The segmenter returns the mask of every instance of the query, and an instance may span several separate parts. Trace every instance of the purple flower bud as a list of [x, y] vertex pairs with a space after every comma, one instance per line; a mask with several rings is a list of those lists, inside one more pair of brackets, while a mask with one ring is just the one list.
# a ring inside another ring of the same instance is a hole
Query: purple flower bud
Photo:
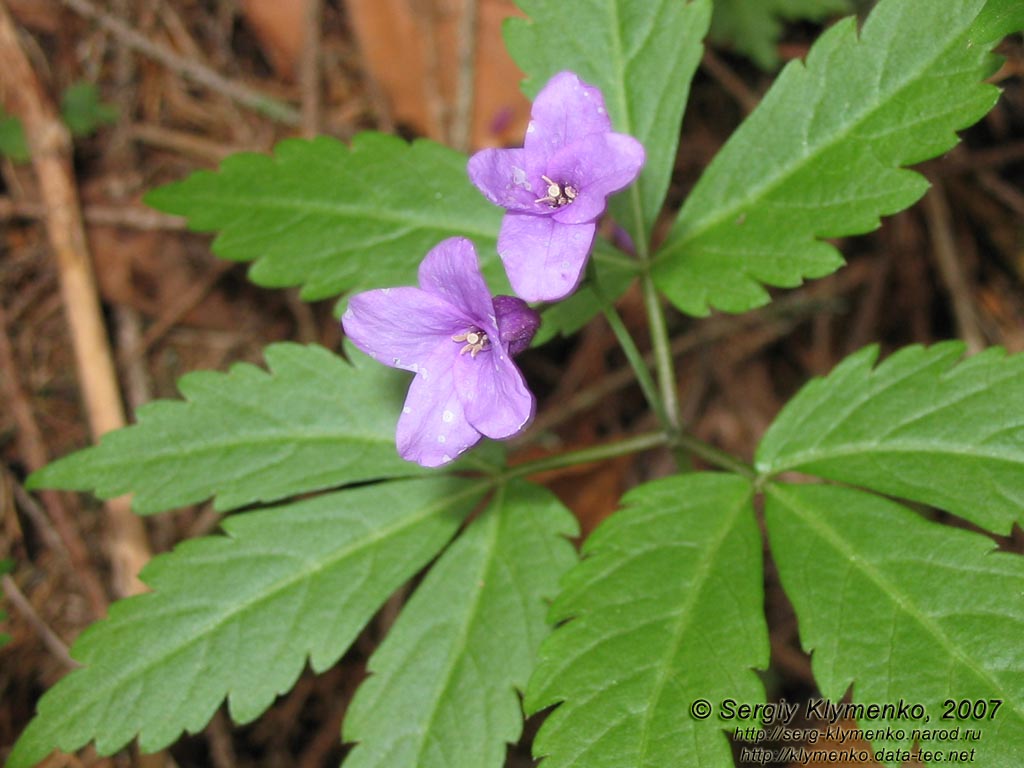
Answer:
[[646, 158], [642, 145], [631, 136], [613, 132], [601, 92], [569, 71], [554, 75], [535, 99], [522, 149], [485, 149], [471, 157], [467, 168], [471, 180], [490, 201], [506, 209], [498, 240], [498, 249], [515, 292], [528, 301], [558, 300], [572, 293], [579, 283], [596, 234], [598, 218], [605, 212], [607, 197], [631, 184], [639, 175]]
[[494, 296], [493, 303], [501, 342], [507, 346], [510, 355], [516, 356], [528, 348], [539, 327], [541, 320], [540, 315], [519, 298], [505, 295]]

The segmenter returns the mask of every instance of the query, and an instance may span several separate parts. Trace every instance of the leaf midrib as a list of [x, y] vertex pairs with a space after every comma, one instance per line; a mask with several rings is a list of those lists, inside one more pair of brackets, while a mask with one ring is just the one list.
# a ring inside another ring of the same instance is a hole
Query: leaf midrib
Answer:
[[652, 731], [651, 723], [663, 690], [670, 676], [669, 671], [680, 647], [684, 636], [694, 620], [693, 608], [701, 595], [713, 566], [724, 543], [734, 529], [737, 516], [743, 512], [750, 499], [749, 491], [737, 504], [732, 514], [726, 518], [730, 524], [722, 526], [718, 534], [710, 545], [706, 547], [704, 556], [699, 563], [699, 567], [694, 573], [695, 577], [689, 586], [687, 599], [681, 606], [672, 634], [671, 642], [666, 644], [666, 651], [649, 699], [651, 706], [645, 708], [639, 728], [641, 737], [638, 747], [638, 765], [646, 765], [646, 749]]
[[[934, 55], [910, 71], [910, 75], [894, 83], [886, 99], [877, 99], [850, 119], [845, 128], [825, 138], [792, 164], [783, 164], [775, 174], [766, 174], [760, 183], [749, 186], [746, 194], [722, 206], [713, 208], [709, 216], [688, 223], [684, 218], [685, 206], [677, 221], [677, 226], [687, 223], [681, 236], [666, 244], [654, 258], [660, 262], [672, 252], [684, 250], [687, 243], [697, 239], [708, 231], [727, 221], [734, 220], [745, 209], [751, 207], [798, 174], [821, 155], [849, 138], [859, 126], [865, 123], [897, 100], [900, 93], [912, 86], [933, 68], [935, 62], [944, 58], [949, 50], [964, 34], [977, 18], [976, 14], [967, 26], [957, 30], [945, 47], [936, 51]], [[858, 46], [865, 44], [861, 38], [857, 38], [854, 44]], [[806, 64], [801, 62], [790, 66], [802, 66], [806, 69]]]
[[[183, 643], [170, 645], [159, 654], [134, 665], [129, 662], [119, 668], [120, 673], [106, 678], [101, 685], [93, 688], [94, 696], [77, 698], [76, 703], [64, 711], [61, 722], [72, 720], [81, 712], [90, 708], [99, 700], [117, 690], [123, 682], [137, 677], [171, 657], [195, 645], [237, 616], [266, 601], [272, 599], [301, 581], [309, 579], [336, 566], [342, 561], [373, 547], [381, 541], [390, 538], [418, 525], [428, 518], [454, 506], [463, 499], [484, 491], [490, 484], [489, 480], [472, 484], [460, 491], [424, 508], [413, 516], [402, 519], [399, 523], [374, 532], [369, 537], [335, 552], [332, 556], [312, 564], [286, 578], [281, 579], [272, 587], [236, 605], [229, 611], [208, 622]], [[312, 649], [304, 649], [304, 655], [308, 656]]]
[[[417, 765], [423, 765], [422, 758], [435, 720], [439, 713], [441, 700], [448, 691], [453, 681], [453, 671], [462, 660], [464, 651], [467, 645], [470, 630], [478, 613], [487, 584], [492, 582], [485, 576], [481, 576], [485, 587], [474, 590], [469, 604], [466, 609], [456, 642], [453, 643], [453, 651], [448, 657], [442, 676], [443, 684], [438, 686], [429, 710], [420, 742], [417, 748]], [[493, 503], [495, 521], [492, 530], [488, 534], [486, 554], [479, 568], [479, 574], [489, 574], [494, 564], [497, 550], [496, 543], [503, 526], [500, 517], [503, 513], [504, 505], [505, 487], [501, 486]], [[481, 583], [479, 579], [472, 583]]]
[[[438, 220], [437, 211], [426, 211], [422, 209], [402, 209], [398, 212], [405, 215], [395, 215], [395, 210], [380, 206], [366, 206], [340, 201], [329, 203], [323, 201], [298, 198], [236, 195], [231, 196], [229, 205], [225, 206], [224, 198], [220, 196], [206, 196], [194, 193], [189, 200], [201, 206], [205, 216], [210, 214], [211, 206], [230, 209], [246, 208], [247, 215], [252, 209], [293, 212], [307, 215], [314, 213], [330, 217], [347, 218], [357, 218], [362, 221], [367, 220], [392, 226], [401, 225], [414, 225], [420, 230], [443, 232], [456, 231], [497, 240], [497, 230], [479, 228], [480, 216], [462, 218], [451, 222]], [[228, 231], [235, 223], [229, 222], [214, 226], [198, 225], [198, 231]]]
[[[825, 521], [813, 514], [805, 515], [803, 507], [788, 495], [784, 485], [774, 484], [766, 492], [778, 499], [801, 520], [830, 544], [853, 569], [859, 566], [860, 572], [866, 577], [884, 594], [890, 597], [892, 604], [902, 610], [906, 615], [915, 620], [920, 627], [931, 635], [953, 660], [959, 660], [994, 692], [1002, 690], [1000, 683], [984, 668], [978, 666], [970, 656], [964, 654], [933, 619], [919, 610], [915, 600], [896, 588], [885, 575], [876, 568], [874, 563], [862, 557], [832, 528], [826, 525]], [[1016, 714], [1018, 720], [1024, 722], [1024, 709], [1011, 701], [1009, 706]]]

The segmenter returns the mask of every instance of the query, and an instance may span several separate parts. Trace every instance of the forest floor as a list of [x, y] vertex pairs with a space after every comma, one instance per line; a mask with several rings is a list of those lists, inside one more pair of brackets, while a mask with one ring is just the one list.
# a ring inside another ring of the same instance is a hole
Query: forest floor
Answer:
[[[55, 256], [39, 167], [9, 156], [0, 158], [0, 439], [0, 556], [15, 563], [3, 586], [10, 644], [0, 651], [0, 759], [27, 723], [42, 692], [68, 671], [72, 640], [133, 584], [116, 566], [110, 542], [117, 539], [138, 563], [186, 538], [215, 531], [219, 518], [207, 504], [146, 519], [141, 543], [124, 530], [124, 516], [86, 495], [26, 492], [25, 477], [47, 461], [89, 444], [95, 426], [156, 398], [175, 398], [177, 378], [190, 371], [262, 361], [262, 348], [277, 340], [296, 340], [338, 349], [341, 337], [331, 301], [303, 303], [296, 290], [262, 289], [246, 280], [247, 265], [218, 260], [211, 252], [211, 236], [188, 233], [182, 220], [147, 209], [141, 199], [146, 190], [216, 165], [234, 151], [269, 152], [281, 138], [324, 133], [346, 141], [363, 129], [422, 135], [466, 145], [489, 140], [477, 130], [436, 118], [451, 106], [445, 94], [446, 62], [409, 71], [408, 88], [428, 95], [421, 114], [395, 107], [392, 86], [370, 61], [388, 57], [386, 44], [358, 38], [352, 17], [341, 2], [324, 3], [320, 15], [298, 12], [267, 21], [256, 3], [231, 0], [6, 0], [44, 102], [53, 105], [76, 83], [94, 83], [112, 111], [75, 143], [70, 179], [84, 222], [106, 334], [88, 355], [113, 355], [117, 403], [86, 396], [84, 382], [102, 374], [78, 366], [73, 340], [81, 330], [83, 286], [65, 288], [65, 263]], [[961, 337], [971, 349], [997, 344], [1014, 353], [1024, 349], [1024, 48], [1019, 37], [1003, 44], [1006, 63], [993, 80], [1006, 90], [999, 104], [947, 155], [920, 168], [934, 186], [923, 201], [865, 236], [837, 242], [849, 264], [834, 275], [776, 295], [773, 304], [743, 316], [670, 317], [684, 420], [699, 437], [746, 459], [783, 403], [809, 378], [826, 373], [848, 353], [872, 342], [886, 352], [907, 344]], [[390, 616], [383, 613], [335, 668], [320, 676], [309, 674], [252, 725], [233, 727], [222, 707], [207, 728], [152, 759], [136, 755], [53, 757], [47, 766], [336, 766], [345, 751], [338, 739], [341, 717]], [[649, 417], [609, 328], [597, 319], [571, 340], [557, 340], [522, 357], [523, 369], [540, 394], [538, 427], [547, 437], [519, 449], [527, 457], [638, 431]], [[677, 207], [714, 154], [769, 86], [773, 77], [727, 51], [711, 50], [698, 73], [684, 124], [669, 204]], [[669, 459], [648, 455], [547, 474], [540, 478], [560, 495], [588, 531], [613, 511], [624, 489], [669, 471]], [[769, 573], [768, 607], [772, 636], [771, 693], [800, 696], [814, 689], [808, 657], [801, 650], [791, 609]], [[630, 291], [619, 304], [628, 325], [641, 336], [646, 314], [639, 296]], [[247, 106], [239, 88], [289, 106], [275, 118]], [[816, 28], [791, 28], [782, 52], [802, 56]], [[509, 764], [530, 765], [527, 746], [518, 747]], [[1007, 546], [1024, 552], [1019, 529]]]

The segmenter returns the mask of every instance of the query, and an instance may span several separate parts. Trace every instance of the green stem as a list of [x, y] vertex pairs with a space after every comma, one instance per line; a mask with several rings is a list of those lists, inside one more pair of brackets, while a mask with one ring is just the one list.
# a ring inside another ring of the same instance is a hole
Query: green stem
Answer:
[[661, 447], [670, 447], [685, 450], [704, 459], [709, 463], [752, 480], [757, 479], [757, 474], [752, 467], [725, 452], [690, 435], [683, 434], [672, 437], [662, 432], [640, 434], [634, 437], [555, 455], [519, 464], [494, 475], [494, 480], [499, 484], [517, 478], [546, 471], [598, 461]]
[[634, 183], [628, 192], [634, 227], [631, 233], [641, 271], [640, 277], [644, 302], [647, 310], [648, 320], [660, 391], [660, 401], [663, 405], [665, 418], [663, 422], [670, 433], [676, 433], [680, 430], [679, 408], [673, 359], [664, 312], [651, 275], [651, 257], [638, 186]]
[[666, 410], [658, 394], [657, 388], [642, 354], [614, 305], [607, 297], [600, 284], [592, 259], [588, 266], [588, 279], [592, 290], [600, 305], [604, 315], [637, 378], [638, 383], [647, 401], [667, 433], [672, 431]]
[[508, 468], [496, 477], [500, 483], [516, 478], [545, 471], [612, 458], [658, 447], [669, 444], [670, 438], [662, 432], [644, 434], [618, 441], [567, 452], [527, 462]]
[[720, 468], [742, 476], [750, 480], [756, 480], [758, 475], [753, 467], [738, 459], [731, 454], [702, 441], [691, 435], [682, 432], [673, 439], [673, 446], [694, 455], [699, 456], [708, 462]]
[[641, 278], [643, 297], [647, 311], [651, 341], [654, 354], [660, 393], [660, 402], [663, 403], [666, 427], [671, 433], [676, 433], [680, 430], [679, 409], [674, 364], [665, 317], [656, 287], [650, 275], [648, 263], [644, 263]]

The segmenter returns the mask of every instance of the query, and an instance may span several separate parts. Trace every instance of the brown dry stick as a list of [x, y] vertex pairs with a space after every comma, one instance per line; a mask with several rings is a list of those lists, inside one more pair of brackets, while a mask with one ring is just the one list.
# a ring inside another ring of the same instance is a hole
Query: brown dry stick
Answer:
[[[94, 441], [107, 432], [124, 426], [125, 418], [85, 237], [77, 191], [72, 175], [70, 135], [42, 87], [21, 46], [5, 0], [0, 0], [0, 97], [22, 122], [47, 214], [46, 223], [49, 240], [58, 264], [62, 297], [71, 333], [83, 396]], [[120, 597], [145, 590], [136, 575], [151, 555], [141, 519], [132, 513], [126, 497], [107, 501], [108, 542], [114, 574], [114, 590]]]

